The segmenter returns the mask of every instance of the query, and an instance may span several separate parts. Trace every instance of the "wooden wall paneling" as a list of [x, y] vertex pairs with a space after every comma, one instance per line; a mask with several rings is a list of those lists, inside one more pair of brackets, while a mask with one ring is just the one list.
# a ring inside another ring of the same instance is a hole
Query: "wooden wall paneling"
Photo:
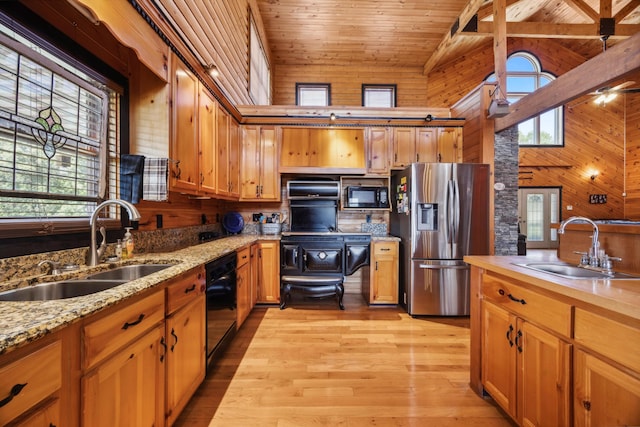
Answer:
[[[625, 173], [626, 177], [623, 190], [627, 194], [624, 198], [624, 217], [636, 220], [640, 220], [640, 93], [624, 95], [626, 106], [625, 135], [623, 135], [623, 145], [626, 145]], [[640, 84], [640, 81], [636, 80], [636, 84]]]
[[160, 202], [142, 201], [136, 206], [142, 216], [138, 226], [140, 230], [148, 231], [157, 229], [157, 215], [162, 215], [162, 228], [167, 229], [178, 228], [197, 225], [202, 225], [203, 221], [202, 215], [206, 215], [206, 224], [214, 224], [220, 222], [225, 211], [223, 201], [214, 199], [206, 200], [190, 199], [188, 196], [171, 192], [169, 202]]

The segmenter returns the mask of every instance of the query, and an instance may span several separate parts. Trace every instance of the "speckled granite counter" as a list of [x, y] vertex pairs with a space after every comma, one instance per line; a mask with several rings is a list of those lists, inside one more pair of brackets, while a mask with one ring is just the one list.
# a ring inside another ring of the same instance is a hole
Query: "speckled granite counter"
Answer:
[[[26, 302], [0, 302], [0, 354], [38, 339], [55, 330], [115, 304], [138, 293], [143, 290], [151, 288], [184, 272], [222, 256], [254, 241], [275, 239], [279, 240], [279, 236], [239, 235], [193, 246], [168, 253], [143, 254], [114, 266], [138, 263], [168, 263], [176, 265], [153, 274], [95, 294], [73, 298], [58, 300]], [[109, 268], [105, 263], [97, 267], [82, 269], [73, 273], [77, 276], [81, 277], [97, 270]], [[60, 278], [49, 276], [50, 281]]]

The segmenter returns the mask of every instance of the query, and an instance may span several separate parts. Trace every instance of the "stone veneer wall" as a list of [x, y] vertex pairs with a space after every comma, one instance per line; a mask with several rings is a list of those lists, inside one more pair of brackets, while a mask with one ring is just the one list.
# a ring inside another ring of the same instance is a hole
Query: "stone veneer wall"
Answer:
[[518, 130], [516, 126], [495, 134], [494, 149], [494, 182], [504, 184], [504, 189], [495, 191], [494, 207], [495, 247], [495, 255], [517, 255], [518, 222]]

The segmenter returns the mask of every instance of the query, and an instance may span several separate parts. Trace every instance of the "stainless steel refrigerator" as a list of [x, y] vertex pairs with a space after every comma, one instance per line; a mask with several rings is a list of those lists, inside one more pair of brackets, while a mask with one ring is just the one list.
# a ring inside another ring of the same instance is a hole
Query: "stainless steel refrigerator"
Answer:
[[468, 315], [470, 302], [469, 279], [469, 266], [463, 262], [463, 256], [470, 254], [479, 255], [489, 254], [489, 164], [437, 163], [415, 163], [403, 170], [394, 172], [391, 179], [393, 204], [390, 219], [390, 234], [401, 238], [400, 251], [400, 298], [411, 316], [425, 315], [456, 316]]

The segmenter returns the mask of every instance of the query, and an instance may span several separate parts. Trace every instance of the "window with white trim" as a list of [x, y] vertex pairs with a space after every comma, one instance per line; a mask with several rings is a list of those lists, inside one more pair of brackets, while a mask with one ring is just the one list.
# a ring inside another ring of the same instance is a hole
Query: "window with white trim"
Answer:
[[[515, 52], [508, 57], [507, 64], [507, 83], [506, 94], [508, 101], [512, 104], [555, 79], [552, 74], [542, 71], [540, 61], [533, 55], [526, 52]], [[563, 110], [561, 106], [518, 124], [519, 146], [563, 146]], [[495, 73], [486, 78], [486, 82], [496, 82]]]
[[331, 106], [331, 83], [296, 83], [296, 105], [303, 106]]
[[271, 84], [269, 63], [264, 49], [253, 17], [251, 15], [250, 22], [250, 74], [249, 78], [250, 94], [253, 101], [256, 105], [271, 105], [271, 93], [270, 88]]
[[[101, 200], [117, 196], [117, 171], [119, 152], [118, 122], [120, 94], [106, 85], [107, 79], [100, 81], [84, 67], [25, 29], [17, 31], [0, 24], [0, 229], [36, 228], [40, 234], [86, 227], [88, 218]], [[119, 210], [113, 209], [106, 215], [116, 219]]]
[[397, 100], [396, 85], [394, 84], [362, 84], [362, 105], [366, 107], [376, 107], [381, 108], [396, 107]]

